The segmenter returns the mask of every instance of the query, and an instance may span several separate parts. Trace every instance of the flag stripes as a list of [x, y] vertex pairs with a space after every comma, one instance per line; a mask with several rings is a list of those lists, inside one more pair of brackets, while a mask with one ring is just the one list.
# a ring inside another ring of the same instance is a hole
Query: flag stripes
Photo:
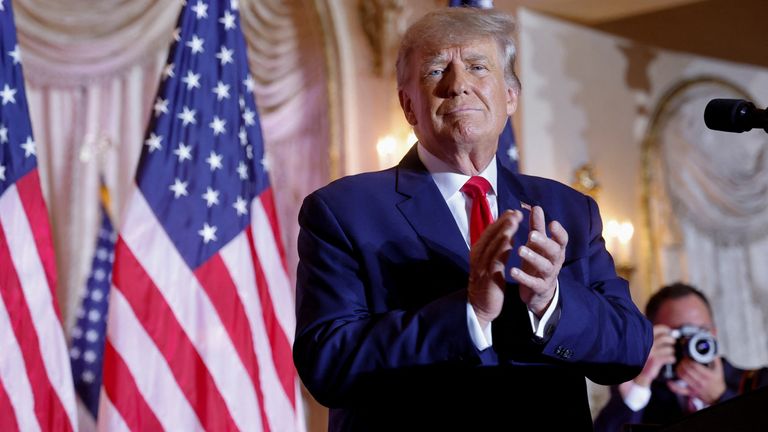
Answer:
[[[280, 251], [270, 224], [256, 221], [252, 226], [259, 227], [257, 237], [248, 229], [222, 249], [220, 258], [215, 257], [192, 273], [185, 274], [187, 268], [140, 194], [134, 194], [125, 217], [125, 227], [143, 227], [139, 230], [123, 230], [118, 242], [116, 259], [123, 264], [114, 270], [112, 296], [117, 291], [149, 339], [148, 344], [156, 346], [183, 394], [193, 407], [204, 430], [263, 429], [285, 430], [296, 424], [294, 419], [278, 413], [295, 412], [297, 387], [291, 361], [291, 338], [277, 318], [286, 314], [275, 311], [271, 287], [289, 286], [287, 277], [269, 277], [262, 269], [262, 260], [273, 266], [282, 267]], [[240, 412], [239, 418], [227, 418], [228, 407], [244, 399], [259, 409]], [[196, 346], [190, 335], [195, 333], [207, 336], [215, 332], [218, 347]], [[122, 324], [107, 327], [110, 340], [122, 340], [112, 331], [124, 331], [125, 321], [119, 309], [109, 313]], [[252, 207], [253, 218], [270, 219], [258, 198]], [[237, 396], [239, 400], [224, 401], [218, 388], [226, 383], [230, 384], [229, 394]], [[194, 320], [187, 318], [188, 324], [184, 324], [184, 313], [202, 309], [211, 309]], [[104, 386], [111, 399], [115, 383], [105, 381]], [[182, 293], [172, 288], [180, 282], [189, 290]], [[159, 419], [166, 412], [149, 403]], [[255, 368], [249, 372], [243, 365], [253, 361]], [[173, 354], [162, 347], [170, 344], [175, 348]], [[251, 382], [252, 390], [243, 389], [243, 384]], [[138, 362], [146, 362], [146, 355], [142, 354]], [[111, 298], [110, 309], [119, 301]], [[209, 399], [199, 400], [201, 394], [206, 394]], [[210, 352], [208, 359], [198, 353]], [[240, 359], [233, 368], [232, 358]], [[150, 287], [142, 292], [135, 287]], [[219, 369], [218, 377], [210, 372]], [[145, 354], [148, 346], [138, 350]], [[129, 282], [131, 289], [122, 288]], [[130, 429], [136, 429], [125, 419]], [[135, 339], [133, 334], [123, 338]], [[194, 391], [202, 387], [206, 392]], [[168, 268], [176, 269], [169, 275]], [[226, 358], [226, 367], [220, 363]], [[190, 383], [186, 389], [181, 383]]]
[[[10, 317], [4, 299], [0, 304], [0, 339], [3, 343], [3, 351], [0, 357], [0, 391], [4, 396], [0, 402], [0, 422], [4, 428], [0, 430], [14, 431], [18, 430], [31, 431], [39, 431], [40, 427], [34, 411], [34, 398], [29, 380], [27, 376], [24, 360], [10, 321]], [[4, 236], [0, 230], [1, 241], [0, 248], [5, 247]], [[0, 281], [0, 285], [5, 286], [5, 281]], [[1, 265], [6, 265], [5, 261], [0, 261]], [[2, 293], [0, 293], [0, 300], [2, 300]]]
[[0, 267], [4, 269], [0, 288], [5, 309], [9, 312], [9, 318], [26, 373], [3, 378], [3, 382], [28, 379], [32, 391], [34, 412], [40, 427], [44, 430], [73, 430], [75, 411], [73, 388], [64, 338], [57, 306], [51, 290], [52, 270], [46, 271], [46, 264], [51, 265], [53, 258], [52, 248], [44, 243], [44, 239], [50, 238], [50, 232], [30, 222], [46, 217], [43, 227], [48, 227], [44, 204], [39, 193], [30, 195], [30, 190], [39, 189], [37, 171], [33, 170], [19, 180], [0, 197]]
[[[20, 429], [16, 420], [16, 416], [2, 380], [2, 376], [0, 376], [0, 412], [5, 412], [9, 415], [0, 416], [0, 430], [7, 431], [13, 431]], [[7, 319], [7, 311], [5, 311], [1, 301], [0, 304], [0, 326], [8, 324]], [[0, 337], [2, 337], [2, 329], [0, 329]]]
[[261, 388], [259, 374], [259, 365], [256, 358], [247, 318], [237, 290], [221, 257], [217, 255], [210, 259], [195, 271], [196, 276], [217, 311], [228, 334], [231, 339], [241, 361], [246, 369], [256, 394], [259, 411], [264, 430], [268, 430], [268, 424], [264, 410], [264, 396]]
[[[109, 420], [116, 421], [120, 418], [132, 431], [155, 430], [172, 430], [197, 431], [203, 430], [189, 402], [179, 387], [162, 355], [146, 332], [121, 292], [112, 289], [110, 304], [110, 311], [107, 328], [108, 337], [105, 351], [103, 388], [98, 421], [101, 430], [108, 430]], [[153, 364], [155, 372], [153, 377], [147, 374], [132, 374], [131, 370], [140, 370]], [[119, 414], [111, 411], [112, 406], [119, 410]], [[156, 423], [160, 423], [163, 427], [157, 427]]]

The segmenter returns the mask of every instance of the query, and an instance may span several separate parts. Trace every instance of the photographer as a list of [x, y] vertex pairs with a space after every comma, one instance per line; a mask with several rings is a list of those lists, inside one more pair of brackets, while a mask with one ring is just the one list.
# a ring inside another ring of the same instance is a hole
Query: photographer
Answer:
[[651, 297], [646, 308], [646, 316], [653, 324], [654, 341], [650, 354], [642, 371], [636, 378], [611, 389], [611, 398], [595, 421], [595, 431], [621, 431], [624, 424], [666, 424], [698, 410], [736, 396], [745, 371], [734, 367], [716, 353], [716, 331], [709, 302], [701, 292], [690, 286], [679, 282], [662, 288]]

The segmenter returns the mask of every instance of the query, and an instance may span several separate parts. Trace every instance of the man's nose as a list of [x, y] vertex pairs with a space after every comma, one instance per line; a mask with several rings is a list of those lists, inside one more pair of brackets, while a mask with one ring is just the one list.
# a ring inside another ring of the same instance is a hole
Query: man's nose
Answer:
[[469, 88], [469, 75], [467, 71], [459, 67], [449, 68], [444, 78], [447, 96], [456, 96], [467, 93]]

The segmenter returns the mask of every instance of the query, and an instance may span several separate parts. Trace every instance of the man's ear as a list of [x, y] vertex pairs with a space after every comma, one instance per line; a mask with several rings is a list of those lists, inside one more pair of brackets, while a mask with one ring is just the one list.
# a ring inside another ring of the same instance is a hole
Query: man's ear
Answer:
[[515, 112], [517, 108], [518, 98], [518, 93], [519, 93], [517, 89], [513, 87], [507, 87], [507, 115], [510, 116]]
[[406, 91], [402, 89], [398, 89], [398, 95], [400, 104], [403, 111], [406, 119], [410, 125], [415, 126], [417, 122], [415, 114], [413, 110], [412, 101], [410, 97]]

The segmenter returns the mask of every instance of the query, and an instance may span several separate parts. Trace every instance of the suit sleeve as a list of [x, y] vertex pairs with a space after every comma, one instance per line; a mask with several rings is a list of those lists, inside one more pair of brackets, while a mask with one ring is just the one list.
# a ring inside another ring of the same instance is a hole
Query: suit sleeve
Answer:
[[579, 362], [585, 369], [585, 373], [591, 380], [601, 384], [617, 384], [632, 379], [642, 370], [652, 345], [652, 326], [632, 302], [627, 281], [617, 276], [612, 258], [605, 248], [602, 232], [602, 224], [597, 205], [591, 197], [585, 197], [590, 221], [586, 229], [584, 255], [576, 257], [563, 265], [568, 271], [561, 271], [559, 279], [561, 290], [561, 310], [560, 320], [550, 340], [544, 348], [544, 354], [568, 362]]
[[555, 324], [545, 330], [545, 338], [530, 344], [531, 334], [522, 338], [518, 330], [524, 326], [521, 317], [526, 308], [517, 296], [506, 296], [504, 310], [495, 328], [494, 345], [504, 353], [500, 356], [528, 362], [545, 361], [568, 364], [580, 369], [594, 382], [607, 385], [620, 383], [634, 378], [642, 369], [652, 345], [652, 327], [632, 302], [627, 282], [616, 275], [613, 260], [605, 248], [602, 236], [602, 225], [596, 203], [589, 197], [579, 194], [576, 199], [565, 197], [561, 209], [553, 208], [548, 212], [565, 227], [569, 235], [565, 261], [558, 277], [560, 309]]
[[297, 277], [297, 326], [293, 352], [295, 365], [306, 387], [320, 403], [332, 407], [342, 407], [366, 390], [367, 380], [388, 371], [437, 363], [477, 364], [482, 359], [471, 341], [466, 322], [466, 290], [461, 290], [433, 301], [416, 310], [392, 310], [376, 314], [369, 309], [369, 291], [372, 287], [366, 286], [361, 256], [334, 214], [319, 194], [315, 193], [305, 200], [299, 215], [300, 231], [298, 242], [299, 262]]
[[559, 280], [561, 285], [561, 311], [560, 321], [545, 349], [543, 354], [569, 362], [579, 362], [590, 379], [601, 384], [617, 384], [634, 378], [642, 369], [650, 350], [653, 338], [651, 325], [632, 302], [627, 281], [616, 275], [613, 261], [606, 249], [602, 235], [602, 224], [597, 205], [591, 197], [585, 197], [589, 221], [586, 229], [584, 254], [564, 264], [564, 268], [571, 267], [569, 271], [561, 271]]

